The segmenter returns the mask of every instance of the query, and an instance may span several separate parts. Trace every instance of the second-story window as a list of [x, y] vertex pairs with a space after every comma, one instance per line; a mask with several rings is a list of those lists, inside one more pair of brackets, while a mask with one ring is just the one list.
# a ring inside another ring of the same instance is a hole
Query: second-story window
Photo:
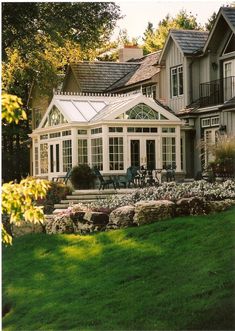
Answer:
[[171, 95], [172, 97], [176, 97], [182, 95], [183, 95], [183, 67], [181, 66], [176, 66], [178, 67], [171, 68]]

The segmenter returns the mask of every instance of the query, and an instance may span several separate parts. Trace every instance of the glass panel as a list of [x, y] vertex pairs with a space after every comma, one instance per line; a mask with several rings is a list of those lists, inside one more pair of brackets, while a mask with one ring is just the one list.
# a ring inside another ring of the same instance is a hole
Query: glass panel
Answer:
[[177, 69], [175, 68], [176, 69], [172, 69], [171, 72], [171, 78], [172, 92], [172, 96], [177, 96], [178, 94], [178, 88], [177, 73]]
[[35, 147], [35, 175], [38, 175], [39, 171], [39, 158], [38, 151], [38, 147]]
[[63, 156], [63, 172], [65, 172], [69, 171], [72, 166], [72, 141], [70, 140], [65, 140], [62, 142]]
[[54, 172], [54, 166], [53, 168], [54, 162], [53, 147], [53, 145], [50, 145], [50, 172]]
[[162, 153], [163, 167], [166, 167], [170, 165], [175, 165], [176, 155], [175, 141], [175, 137], [163, 137], [162, 140]]
[[46, 143], [44, 144], [40, 144], [40, 170], [41, 174], [45, 174], [48, 173], [48, 144]]
[[112, 170], [122, 170], [124, 169], [124, 165], [123, 148], [123, 138], [121, 137], [110, 137], [109, 140], [109, 169]]
[[140, 165], [140, 141], [138, 140], [131, 140], [130, 145], [131, 143], [131, 166], [135, 166], [139, 167]]
[[181, 67], [178, 68], [179, 82], [179, 95], [183, 95], [183, 68]]
[[78, 142], [78, 164], [88, 164], [88, 156], [87, 143], [87, 139], [79, 139]]
[[59, 167], [60, 169], [59, 162], [59, 144], [56, 144], [56, 172], [59, 172], [60, 171]]
[[92, 164], [93, 166], [97, 166], [99, 170], [103, 170], [103, 153], [102, 138], [96, 138], [91, 140], [91, 148]]
[[150, 107], [142, 103], [132, 108], [128, 111], [126, 113], [128, 119], [158, 119], [158, 112], [157, 112]]
[[155, 169], [156, 166], [155, 161], [155, 140], [146, 140], [146, 144], [147, 160], [147, 168], [151, 170]]

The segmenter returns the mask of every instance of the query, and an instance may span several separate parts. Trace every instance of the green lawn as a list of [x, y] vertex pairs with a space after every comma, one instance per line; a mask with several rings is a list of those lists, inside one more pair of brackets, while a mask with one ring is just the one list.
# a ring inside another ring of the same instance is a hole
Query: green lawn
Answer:
[[3, 330], [123, 330], [206, 330], [216, 330], [235, 329], [235, 293], [234, 289], [235, 269], [235, 207], [225, 212], [201, 217], [184, 217], [135, 228], [107, 232], [89, 236], [69, 235], [29, 235], [15, 240], [13, 246], [3, 249], [3, 303], [10, 310], [3, 319]]

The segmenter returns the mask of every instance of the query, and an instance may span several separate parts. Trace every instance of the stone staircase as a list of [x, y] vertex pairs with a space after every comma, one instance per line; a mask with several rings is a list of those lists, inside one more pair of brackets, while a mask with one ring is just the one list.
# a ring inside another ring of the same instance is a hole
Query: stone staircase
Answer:
[[66, 196], [66, 198], [59, 203], [54, 205], [54, 210], [53, 214], [55, 214], [66, 210], [67, 208], [79, 203], [84, 203], [84, 204], [88, 203], [93, 202], [99, 199], [104, 199], [111, 195], [118, 194], [124, 194], [133, 192], [134, 189], [120, 189], [116, 190], [112, 189], [108, 189], [102, 190], [95, 189], [91, 190], [77, 190], [73, 191], [71, 195]]

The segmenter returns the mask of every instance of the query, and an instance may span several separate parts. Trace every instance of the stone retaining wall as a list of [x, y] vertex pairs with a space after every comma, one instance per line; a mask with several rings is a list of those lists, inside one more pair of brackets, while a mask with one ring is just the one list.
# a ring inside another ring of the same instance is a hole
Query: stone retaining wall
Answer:
[[46, 216], [43, 224], [34, 224], [26, 222], [22, 222], [21, 226], [11, 225], [11, 231], [14, 237], [16, 237], [31, 233], [35, 233], [44, 232], [48, 234], [76, 233], [81, 234], [85, 234], [100, 231], [107, 231], [112, 229], [116, 229], [147, 224], [164, 220], [169, 220], [176, 216], [199, 215], [204, 215], [210, 213], [222, 211], [235, 204], [235, 200], [213, 201], [206, 201], [204, 198], [192, 197], [190, 198], [184, 198], [174, 202], [168, 200], [146, 201], [141, 201], [132, 206], [128, 206], [120, 207], [111, 212], [110, 215], [102, 212], [83, 211], [79, 211], [72, 214], [64, 214], [50, 215]]

